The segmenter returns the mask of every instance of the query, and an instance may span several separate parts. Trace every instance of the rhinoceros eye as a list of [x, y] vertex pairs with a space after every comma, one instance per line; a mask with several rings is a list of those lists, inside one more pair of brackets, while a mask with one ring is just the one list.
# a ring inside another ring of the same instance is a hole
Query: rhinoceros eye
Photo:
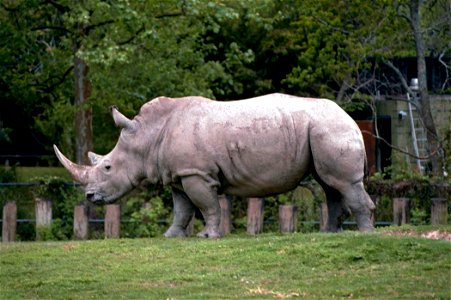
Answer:
[[104, 171], [109, 172], [111, 169], [111, 161], [109, 159], [105, 159], [103, 162], [102, 167], [103, 165]]

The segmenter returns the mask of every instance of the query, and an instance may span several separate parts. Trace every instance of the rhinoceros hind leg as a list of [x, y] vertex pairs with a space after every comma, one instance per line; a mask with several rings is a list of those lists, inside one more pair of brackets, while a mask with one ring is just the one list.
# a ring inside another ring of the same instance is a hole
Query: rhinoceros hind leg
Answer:
[[173, 223], [168, 230], [164, 234], [165, 237], [187, 237], [186, 230], [189, 223], [193, 216], [194, 212], [194, 205], [186, 194], [182, 191], [172, 188], [173, 208], [173, 214], [174, 216]]
[[371, 218], [372, 212], [375, 207], [369, 196], [364, 189], [363, 182], [359, 181], [355, 183], [350, 183], [344, 178], [329, 180], [334, 186], [328, 184], [322, 180], [320, 176], [314, 174], [315, 179], [318, 181], [323, 188], [326, 194], [328, 209], [328, 231], [333, 232], [341, 231], [342, 219], [346, 218], [351, 213], [355, 217], [357, 225], [360, 231], [372, 231], [374, 228]]
[[352, 213], [355, 217], [357, 225], [360, 231], [372, 231], [374, 227], [371, 217], [374, 210], [375, 206], [373, 202], [367, 193], [364, 189], [363, 182], [358, 182], [349, 185], [343, 188], [342, 192], [343, 196], [344, 204]]
[[221, 214], [216, 188], [212, 183], [212, 180], [206, 180], [201, 176], [193, 175], [193, 176], [182, 177], [182, 183], [184, 190], [191, 200], [193, 204], [199, 208], [205, 220], [205, 228], [196, 236], [200, 237], [217, 238], [221, 237], [219, 226]]

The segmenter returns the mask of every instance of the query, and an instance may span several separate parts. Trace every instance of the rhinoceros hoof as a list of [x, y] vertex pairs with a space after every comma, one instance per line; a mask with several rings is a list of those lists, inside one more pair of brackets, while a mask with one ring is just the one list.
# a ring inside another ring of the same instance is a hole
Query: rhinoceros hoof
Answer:
[[374, 231], [374, 226], [371, 224], [368, 224], [364, 225], [360, 227], [359, 226], [359, 231], [364, 232], [370, 232]]
[[197, 236], [197, 237], [206, 238], [220, 238], [221, 236], [221, 234], [216, 230], [208, 229], [204, 229], [204, 230], [198, 233]]
[[171, 227], [164, 233], [164, 237], [186, 237], [186, 231], [182, 228], [175, 227]]

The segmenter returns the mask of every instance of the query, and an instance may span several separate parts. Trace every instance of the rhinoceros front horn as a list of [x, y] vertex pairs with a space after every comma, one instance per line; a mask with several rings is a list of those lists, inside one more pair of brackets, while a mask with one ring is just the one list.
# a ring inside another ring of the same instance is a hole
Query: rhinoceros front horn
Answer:
[[87, 184], [88, 180], [88, 175], [90, 167], [86, 166], [79, 165], [74, 163], [68, 159], [60, 152], [58, 148], [54, 144], [54, 150], [58, 158], [61, 163], [70, 173], [75, 181], [79, 182], [82, 184]]
[[112, 106], [111, 108], [111, 112], [115, 123], [117, 127], [123, 128], [131, 132], [133, 132], [135, 131], [137, 126], [136, 125], [135, 121], [133, 121], [129, 119], [119, 112], [116, 106]]

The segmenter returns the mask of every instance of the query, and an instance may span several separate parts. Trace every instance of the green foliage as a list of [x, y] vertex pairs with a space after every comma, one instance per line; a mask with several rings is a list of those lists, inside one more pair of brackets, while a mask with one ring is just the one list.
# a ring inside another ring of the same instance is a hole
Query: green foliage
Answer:
[[0, 167], [0, 183], [15, 182], [17, 181], [17, 167], [15, 164], [14, 166], [8, 167]]
[[[267, 299], [297, 297], [313, 299], [348, 298], [368, 299], [381, 298], [385, 299], [400, 298], [418, 299], [449, 298], [449, 281], [451, 246], [450, 242], [411, 237], [385, 236], [386, 231], [382, 234], [363, 234], [348, 232], [341, 234], [300, 234], [280, 235], [266, 234], [256, 237], [234, 235], [215, 241], [195, 238], [177, 239], [134, 239], [32, 243], [19, 243], [0, 246], [0, 292], [4, 298], [64, 299], [71, 298], [184, 299], [223, 299], [225, 294], [230, 299]], [[437, 228], [428, 227], [420, 230], [434, 230]], [[449, 232], [449, 226], [441, 229]]]
[[[10, 114], [1, 116], [7, 121], [0, 128], [0, 145], [13, 144], [20, 138], [20, 130], [8, 125], [19, 119], [36, 133], [49, 152], [53, 143], [58, 144], [69, 157], [74, 157], [74, 125], [74, 57], [81, 59], [89, 66], [90, 95], [85, 107], [93, 109], [95, 151], [105, 153], [111, 149], [119, 133], [114, 129], [108, 110], [109, 105], [117, 104], [126, 115], [133, 115], [145, 101], [157, 96], [201, 95], [221, 99], [235, 99], [254, 96], [276, 91], [335, 99], [339, 90], [349, 90], [349, 98], [361, 97], [359, 90], [373, 91], [359, 74], [366, 72], [370, 74], [385, 59], [415, 55], [415, 49], [409, 25], [400, 15], [408, 12], [407, 1], [400, 1], [395, 4], [384, 0], [370, 1], [287, 0], [283, 1], [268, 0], [204, 1], [190, 0], [114, 1], [87, 0], [83, 1], [5, 1], [0, 8], [0, 88], [2, 92], [2, 105]], [[449, 57], [448, 39], [449, 33], [447, 0], [425, 2], [422, 6], [423, 24], [427, 46], [433, 56]]]
[[30, 181], [39, 183], [39, 185], [30, 188], [33, 199], [40, 198], [52, 201], [52, 215], [53, 221], [50, 227], [36, 228], [37, 238], [41, 240], [63, 240], [71, 238], [73, 233], [73, 213], [75, 205], [82, 201], [84, 196], [79, 187], [70, 184], [64, 179], [52, 176], [34, 178]]
[[[0, 205], [2, 208], [7, 201], [14, 201], [18, 202], [20, 200], [21, 196], [26, 195], [28, 191], [24, 191], [24, 189], [17, 186], [0, 186]], [[17, 170], [17, 165], [9, 167], [10, 166], [0, 167], [0, 183], [13, 183], [18, 181], [17, 178], [18, 177]]]
[[68, 232], [64, 228], [64, 224], [62, 220], [58, 218], [57, 218], [52, 221], [51, 225], [40, 225], [36, 226], [35, 231], [36, 229], [36, 240], [39, 241], [52, 241], [59, 240], [61, 241], [68, 240], [70, 236]]
[[430, 220], [430, 216], [427, 211], [425, 207], [415, 207], [410, 211], [411, 215], [411, 220], [410, 220], [413, 225], [424, 225], [428, 224]]
[[[293, 94], [334, 98], [342, 86], [351, 90], [351, 98], [366, 99], [358, 90], [366, 84], [360, 81], [359, 71], [370, 71], [384, 59], [415, 55], [414, 44], [408, 23], [398, 14], [407, 13], [407, 1], [399, 1], [399, 12], [391, 2], [383, 0], [371, 1], [328, 1], [264, 0], [208, 1], [186, 0], [119, 1], [111, 2], [88, 0], [84, 1], [5, 1], [0, 8], [0, 86], [3, 106], [6, 102], [7, 113], [39, 134], [50, 153], [54, 142], [70, 157], [74, 155], [74, 90], [73, 69], [74, 57], [82, 59], [89, 65], [88, 79], [91, 83], [91, 94], [86, 106], [93, 108], [94, 150], [100, 153], [107, 153], [117, 140], [118, 130], [114, 128], [108, 107], [116, 103], [127, 116], [133, 116], [144, 102], [156, 96], [202, 95], [219, 99], [234, 99], [253, 96], [275, 91], [289, 92]], [[163, 202], [165, 207], [171, 206], [170, 196], [153, 193], [134, 195], [126, 205], [126, 215], [131, 221], [126, 236], [153, 236], [160, 228], [144, 224], [143, 220], [170, 217], [158, 203]], [[448, 42], [449, 26], [443, 22], [449, 9], [445, 0], [424, 2], [422, 13], [428, 47], [433, 55], [449, 55]], [[79, 193], [66, 190], [66, 186], [45, 179], [41, 182], [48, 184], [32, 190], [35, 195], [55, 198], [57, 217], [61, 219], [64, 235], [69, 236], [71, 220], [58, 215], [72, 215], [73, 204], [80, 200]], [[298, 198], [295, 192], [266, 200], [265, 213], [272, 224], [276, 224], [278, 203], [293, 202], [300, 207], [300, 222], [317, 219], [318, 195]], [[401, 193], [423, 199], [433, 190], [420, 188], [430, 180], [395, 166], [392, 171], [394, 181], [411, 180], [418, 182], [418, 187]], [[235, 228], [244, 229], [246, 200], [233, 201]], [[31, 191], [3, 187], [0, 196], [1, 201], [28, 198]], [[17, 129], [0, 123], [0, 146], [15, 143]], [[340, 103], [346, 110], [352, 111], [364, 105], [365, 101]], [[427, 217], [421, 216], [427, 204], [422, 199], [418, 205], [417, 219], [421, 222]], [[152, 198], [157, 204], [151, 212], [141, 208], [142, 204]], [[0, 179], [11, 181], [14, 176], [0, 168]]]
[[442, 197], [448, 192], [443, 187], [447, 184], [440, 178], [425, 176], [411, 170], [410, 167], [399, 162], [381, 172], [376, 173], [367, 180], [366, 187], [369, 194], [380, 196], [377, 206], [376, 217], [378, 221], [393, 221], [393, 216], [392, 199], [396, 197], [406, 197], [411, 199], [410, 203], [411, 223], [415, 225], [422, 225], [430, 223], [431, 213], [431, 198]]
[[297, 5], [301, 13], [299, 18], [292, 24], [296, 31], [295, 42], [298, 47], [298, 56], [299, 62], [288, 76], [286, 80], [289, 85], [298, 87], [305, 94], [319, 96], [335, 99], [336, 94], [345, 82], [349, 87], [356, 85], [358, 80], [355, 76], [358, 71], [369, 66], [366, 58], [375, 56], [378, 50], [377, 46], [378, 32], [379, 28], [386, 25], [388, 21], [386, 15], [391, 6], [384, 1], [298, 1]]
[[124, 217], [129, 216], [128, 222], [122, 225], [124, 237], [152, 237], [161, 236], [168, 224], [161, 223], [160, 220], [165, 220], [168, 216], [168, 211], [164, 206], [161, 197], [157, 196], [151, 197], [149, 200], [149, 193], [141, 192], [139, 194], [129, 198], [125, 204], [123, 215]]

